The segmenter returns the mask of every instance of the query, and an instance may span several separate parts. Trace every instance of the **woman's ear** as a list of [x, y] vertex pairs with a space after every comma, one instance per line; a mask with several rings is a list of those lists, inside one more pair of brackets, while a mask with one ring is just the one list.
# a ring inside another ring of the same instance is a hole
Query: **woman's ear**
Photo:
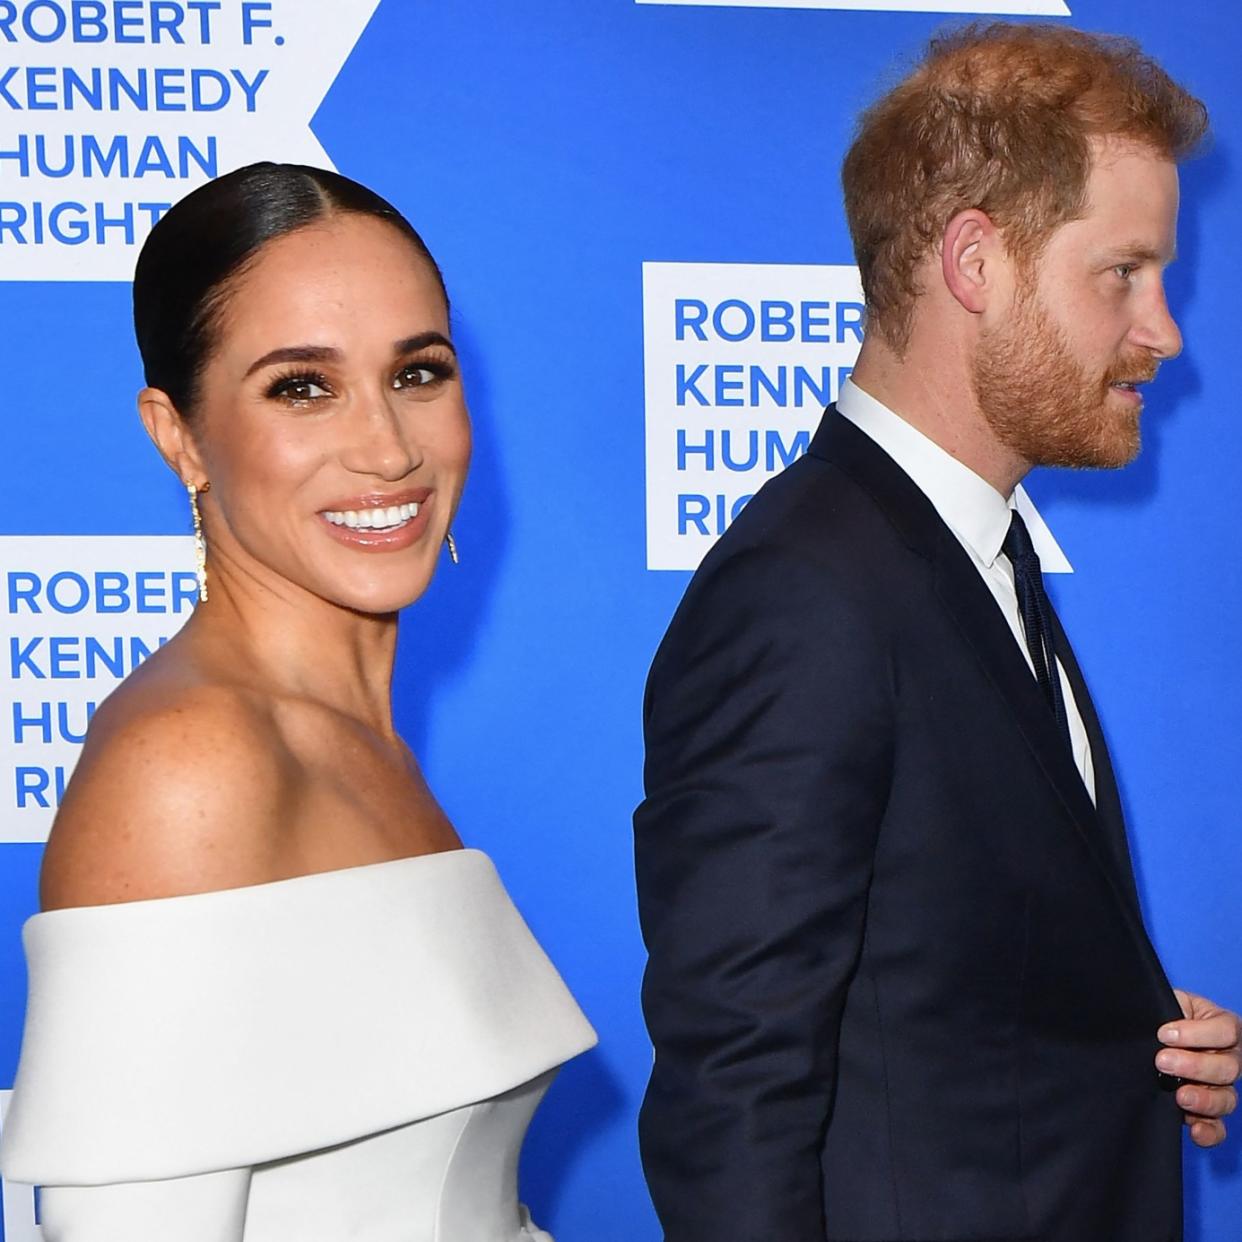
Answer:
[[185, 420], [169, 396], [161, 389], [146, 387], [139, 392], [137, 401], [140, 418], [149, 436], [165, 461], [184, 484], [194, 484], [201, 487], [208, 476]]

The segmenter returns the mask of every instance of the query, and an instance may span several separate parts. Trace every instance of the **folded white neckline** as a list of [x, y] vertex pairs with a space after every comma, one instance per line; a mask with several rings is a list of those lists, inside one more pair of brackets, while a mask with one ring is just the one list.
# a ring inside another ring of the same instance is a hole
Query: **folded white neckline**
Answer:
[[248, 1166], [333, 1145], [498, 1095], [547, 1071], [595, 1043], [595, 1034], [512, 904], [487, 854], [465, 848], [204, 893], [44, 912], [29, 919], [23, 931], [30, 976], [27, 1020], [15, 1092], [0, 1141], [0, 1167], [8, 1180], [52, 1185], [149, 1180]]

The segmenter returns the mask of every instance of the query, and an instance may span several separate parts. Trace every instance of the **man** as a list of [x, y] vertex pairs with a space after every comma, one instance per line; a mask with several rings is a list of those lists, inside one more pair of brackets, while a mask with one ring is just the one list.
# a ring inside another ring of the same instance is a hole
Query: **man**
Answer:
[[1121, 467], [1138, 452], [1142, 385], [1181, 348], [1162, 285], [1174, 253], [1179, 161], [1200, 143], [1205, 110], [1132, 44], [1054, 27], [997, 24], [934, 41], [923, 64], [865, 115], [844, 167], [845, 201], [868, 302], [868, 333], [855, 371], [802, 458], [754, 498], [697, 572], [653, 665], [646, 704], [647, 796], [635, 818], [640, 912], [650, 956], [643, 1001], [657, 1056], [639, 1124], [645, 1168], [668, 1242], [1027, 1240], [1046, 1242], [1170, 1242], [1181, 1237], [1180, 1127], [1202, 1146], [1220, 1141], [1240, 1067], [1238, 1018], [1200, 998], [1172, 992], [1142, 924], [1111, 760], [1084, 681], [1043, 589], [1037, 557], [1052, 545], [1017, 484], [1033, 465]]

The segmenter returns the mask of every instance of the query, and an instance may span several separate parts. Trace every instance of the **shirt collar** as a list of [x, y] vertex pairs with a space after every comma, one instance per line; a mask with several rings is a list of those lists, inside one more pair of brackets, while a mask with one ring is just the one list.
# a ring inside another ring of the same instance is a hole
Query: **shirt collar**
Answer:
[[1033, 545], [1045, 572], [1073, 572], [1058, 545], [1021, 486], [1008, 498], [918, 429], [848, 379], [842, 384], [837, 403], [838, 411], [879, 445], [925, 494], [942, 519], [983, 565], [990, 569], [1000, 552], [1011, 522], [1011, 509], [1017, 508], [1028, 525]]
[[1010, 524], [1010, 502], [985, 480], [904, 419], [848, 379], [842, 385], [838, 401], [838, 411], [871, 437], [922, 490], [950, 529], [969, 546], [979, 560], [990, 568], [998, 555]]

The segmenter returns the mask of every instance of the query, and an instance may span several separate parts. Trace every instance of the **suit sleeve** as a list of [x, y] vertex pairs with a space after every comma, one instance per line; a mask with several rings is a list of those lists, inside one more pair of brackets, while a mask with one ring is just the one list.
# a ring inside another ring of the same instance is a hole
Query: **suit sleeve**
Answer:
[[85, 1187], [65, 1186], [44, 1187], [39, 1198], [43, 1242], [171, 1242], [242, 1242], [251, 1169], [235, 1169], [176, 1179]]
[[644, 1171], [668, 1242], [819, 1242], [826, 1236], [820, 1153], [834, 1098], [837, 1042], [845, 993], [861, 949], [875, 846], [892, 776], [892, 672], [878, 621], [827, 570], [789, 552], [745, 549], [699, 572], [651, 668], [645, 709], [646, 797], [634, 817], [640, 919], [649, 956], [643, 991], [644, 1010], [656, 1057], [639, 1120]]

